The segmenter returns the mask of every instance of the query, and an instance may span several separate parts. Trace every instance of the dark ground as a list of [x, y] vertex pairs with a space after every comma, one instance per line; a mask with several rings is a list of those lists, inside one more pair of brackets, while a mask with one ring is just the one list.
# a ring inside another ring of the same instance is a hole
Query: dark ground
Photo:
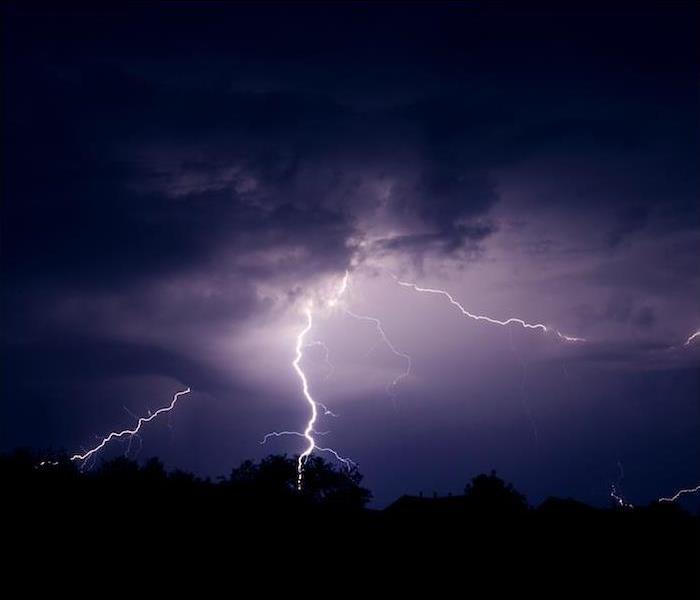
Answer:
[[40, 587], [56, 594], [71, 590], [76, 596], [81, 585], [92, 595], [154, 591], [162, 595], [174, 584], [176, 594], [218, 595], [222, 584], [230, 595], [265, 596], [273, 590], [319, 596], [358, 592], [438, 596], [510, 594], [576, 596], [583, 592], [601, 597], [643, 595], [697, 597], [700, 519], [672, 504], [653, 504], [645, 507], [596, 509], [572, 500], [550, 499], [535, 508], [528, 506], [524, 497], [494, 474], [476, 476], [460, 496], [437, 498], [403, 497], [381, 512], [364, 508], [372, 494], [360, 486], [360, 473], [341, 473], [319, 458], [308, 462], [303, 493], [295, 490], [296, 462], [285, 456], [271, 456], [258, 464], [246, 463], [215, 483], [184, 472], [167, 473], [156, 458], [142, 465], [120, 457], [84, 474], [68, 461], [37, 468], [38, 458], [30, 453], [17, 453], [0, 458], [4, 503], [4, 543], [8, 580], [20, 575], [24, 591]]

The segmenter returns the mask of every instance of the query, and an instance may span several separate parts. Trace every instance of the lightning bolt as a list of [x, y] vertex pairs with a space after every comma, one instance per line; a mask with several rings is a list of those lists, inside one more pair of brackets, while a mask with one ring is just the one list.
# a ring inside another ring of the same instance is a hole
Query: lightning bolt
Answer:
[[[364, 315], [360, 315], [344, 307], [344, 313], [357, 320], [373, 323], [381, 339], [393, 354], [406, 362], [406, 369], [387, 385], [387, 391], [392, 392], [401, 380], [410, 375], [412, 364], [412, 360], [409, 355], [397, 349], [390, 339], [387, 335], [380, 320], [375, 317]], [[350, 275], [347, 269], [335, 295], [329, 302], [329, 306], [333, 307], [337, 306], [349, 285], [349, 279]]]
[[[85, 461], [104, 448], [110, 441], [127, 436], [131, 439], [133, 436], [138, 435], [143, 425], [153, 420], [162, 414], [172, 411], [175, 407], [179, 398], [182, 396], [190, 393], [191, 389], [189, 387], [184, 390], [176, 392], [168, 405], [161, 408], [152, 413], [149, 412], [149, 416], [139, 418], [136, 425], [133, 429], [128, 429], [120, 431], [114, 431], [103, 437], [99, 443], [89, 450], [83, 453], [77, 453], [68, 458], [71, 461]], [[42, 461], [38, 466], [51, 465], [56, 466], [58, 461]]]
[[[307, 444], [305, 449], [299, 456], [297, 464], [297, 489], [302, 490], [304, 466], [306, 461], [313, 451], [330, 453], [337, 460], [348, 468], [356, 466], [352, 460], [341, 455], [335, 450], [331, 448], [318, 446], [313, 434], [321, 434], [314, 429], [321, 409], [324, 415], [337, 417], [337, 415], [320, 402], [314, 399], [311, 394], [308, 379], [301, 366], [304, 348], [320, 344], [326, 351], [325, 360], [332, 372], [327, 345], [322, 342], [316, 341], [309, 343], [305, 343], [305, 338], [313, 326], [313, 304], [309, 301], [303, 311], [306, 317], [306, 326], [297, 334], [295, 349], [295, 356], [292, 366], [300, 381], [303, 395], [311, 410], [309, 419], [303, 432], [293, 431], [274, 431], [265, 435], [260, 444], [265, 444], [270, 438], [288, 436], [300, 437], [306, 440]], [[355, 319], [372, 323], [383, 341], [392, 353], [406, 361], [406, 370], [395, 378], [387, 387], [393, 391], [400, 381], [411, 373], [411, 357], [397, 349], [387, 335], [380, 320], [374, 317], [357, 314], [346, 308], [342, 308], [345, 313]], [[338, 288], [326, 304], [333, 309], [338, 306], [349, 285], [350, 272], [346, 270]]]
[[[329, 369], [326, 378], [333, 372], [333, 366], [329, 360], [329, 349], [322, 341], [315, 341], [305, 344], [305, 338], [313, 326], [313, 303], [309, 301], [303, 311], [306, 318], [306, 324], [296, 337], [295, 354], [292, 366], [300, 381], [303, 395], [311, 412], [304, 431], [274, 431], [266, 434], [260, 443], [264, 445], [273, 437], [293, 436], [305, 439], [307, 444], [297, 461], [297, 489], [302, 490], [304, 466], [309, 456], [315, 451], [328, 453], [349, 469], [357, 466], [355, 462], [341, 455], [332, 448], [319, 446], [313, 436], [328, 433], [314, 430], [321, 408], [324, 416], [339, 416], [311, 396], [308, 379], [301, 366], [305, 347], [320, 346], [325, 350], [325, 361]], [[446, 290], [421, 287], [414, 283], [402, 281], [394, 277], [399, 286], [412, 288], [415, 292], [442, 295], [466, 317], [476, 321], [482, 321], [501, 326], [518, 325], [525, 329], [539, 330], [545, 333], [553, 333], [560, 339], [567, 342], [586, 342], [585, 338], [566, 335], [541, 323], [530, 323], [518, 317], [512, 317], [502, 320], [490, 316], [471, 313]], [[170, 403], [145, 417], [138, 418], [135, 428], [111, 432], [102, 438], [97, 445], [83, 453], [77, 453], [69, 457], [70, 461], [82, 461], [83, 465], [112, 440], [128, 436], [130, 445], [134, 437], [138, 437], [143, 425], [174, 409], [179, 398], [191, 392], [190, 387], [175, 393]], [[392, 353], [406, 362], [406, 368], [387, 385], [387, 391], [392, 393], [401, 381], [410, 375], [412, 367], [411, 356], [396, 348], [386, 333], [379, 318], [358, 314], [344, 307], [344, 313], [357, 320], [372, 323], [383, 342]], [[332, 308], [337, 306], [348, 288], [350, 275], [347, 269], [339, 286], [327, 305]], [[613, 483], [609, 495], [619, 507], [633, 508], [632, 504], [627, 502]], [[658, 502], [673, 502], [683, 495], [700, 492], [700, 485], [693, 488], [679, 490], [673, 496], [659, 498]], [[689, 346], [700, 334], [700, 329], [688, 337], [684, 345]], [[57, 461], [46, 460], [39, 463], [39, 467], [46, 465], [59, 465]]]
[[[402, 281], [394, 277], [398, 285], [410, 288], [417, 292], [444, 296], [454, 306], [466, 317], [476, 321], [482, 321], [501, 326], [518, 325], [526, 329], [540, 330], [544, 333], [552, 332], [560, 339], [567, 342], [585, 342], [586, 338], [566, 335], [541, 323], [529, 323], [518, 317], [512, 317], [502, 320], [485, 315], [471, 313], [446, 290], [421, 287], [414, 283]], [[700, 484], [693, 488], [681, 489], [672, 496], [659, 498], [658, 502], [673, 502], [683, 495], [700, 492]], [[620, 507], [633, 508], [632, 504], [626, 501], [613, 483], [611, 489], [610, 496]], [[689, 346], [696, 338], [700, 338], [700, 329], [688, 337], [684, 345]]]
[[[350, 469], [357, 465], [354, 461], [341, 455], [335, 450], [331, 448], [318, 446], [315, 441], [312, 451], [324, 452], [331, 454], [337, 461], [345, 465], [346, 468]], [[274, 431], [265, 435], [260, 444], [265, 445], [269, 439], [274, 437], [293, 436], [306, 438], [305, 433], [294, 431]], [[313, 431], [317, 435], [326, 435], [328, 432]]]
[[307, 458], [315, 448], [315, 440], [312, 434], [314, 426], [318, 416], [318, 410], [317, 405], [310, 393], [308, 381], [306, 376], [300, 365], [301, 360], [303, 356], [304, 338], [313, 325], [311, 306], [310, 302], [304, 310], [307, 320], [307, 324], [297, 336], [296, 347], [296, 354], [292, 365], [300, 380], [302, 385], [302, 391], [305, 398], [311, 409], [311, 415], [307, 423], [306, 429], [302, 435], [307, 441], [307, 448], [299, 455], [297, 469], [297, 488], [301, 491], [302, 485], [304, 464]]
[[611, 484], [610, 498], [621, 508], [634, 508], [634, 505], [625, 500], [622, 488], [622, 483], [625, 478], [624, 468], [621, 461], [618, 458], [617, 462], [618, 472], [617, 483]]
[[690, 494], [700, 492], [700, 484], [693, 488], [683, 489], [678, 491], [672, 496], [659, 498], [658, 502], [674, 502], [681, 496], [686, 494]]
[[586, 342], [585, 338], [566, 335], [541, 323], [529, 323], [518, 317], [511, 317], [504, 320], [501, 320], [485, 315], [474, 314], [469, 311], [448, 292], [442, 289], [427, 288], [421, 287], [414, 283], [402, 281], [395, 277], [397, 283], [401, 286], [411, 288], [417, 292], [440, 295], [446, 297], [452, 305], [459, 309], [464, 316], [476, 321], [485, 321], [492, 324], [501, 326], [518, 325], [526, 329], [540, 330], [545, 333], [553, 332], [560, 339], [567, 342]]
[[[586, 342], [585, 338], [565, 334], [542, 323], [530, 323], [518, 317], [510, 317], [502, 320], [486, 315], [472, 313], [444, 289], [422, 287], [414, 283], [400, 280], [394, 277], [398, 285], [412, 289], [417, 292], [443, 296], [466, 317], [476, 321], [484, 321], [494, 325], [505, 327], [512, 325], [517, 325], [525, 329], [539, 330], [545, 333], [553, 333], [562, 341], [575, 343]], [[394, 354], [406, 360], [407, 364], [406, 371], [395, 378], [388, 388], [394, 389], [399, 382], [410, 374], [411, 368], [411, 357], [396, 348], [386, 334], [379, 319], [363, 315], [359, 315], [346, 308], [345, 313], [356, 319], [373, 323], [383, 341]], [[634, 505], [626, 501], [621, 493], [614, 484], [611, 485], [610, 496], [618, 506], [625, 508], [634, 508]], [[681, 489], [672, 496], [659, 498], [659, 502], [673, 502], [683, 495], [700, 492], [700, 484], [693, 488]], [[688, 347], [696, 338], [700, 338], [700, 329], [691, 334], [683, 344]], [[348, 282], [348, 275], [347, 270], [340, 290], [344, 291]]]
[[[270, 438], [288, 436], [300, 437], [306, 440], [306, 447], [298, 457], [297, 466], [297, 490], [302, 491], [304, 467], [306, 461], [313, 451], [325, 452], [330, 454], [348, 468], [354, 467], [355, 463], [351, 460], [342, 456], [332, 448], [317, 446], [314, 434], [321, 434], [314, 429], [321, 409], [324, 416], [338, 417], [335, 413], [327, 408], [324, 404], [315, 400], [311, 394], [308, 379], [300, 364], [306, 347], [318, 345], [325, 349], [325, 361], [329, 368], [328, 377], [332, 373], [333, 367], [330, 362], [328, 348], [323, 342], [317, 341], [305, 343], [306, 336], [313, 326], [313, 303], [309, 300], [303, 311], [306, 318], [306, 325], [297, 335], [295, 347], [295, 357], [291, 364], [300, 381], [303, 395], [310, 409], [311, 413], [303, 432], [291, 431], [274, 431], [266, 434], [260, 443], [265, 444]], [[339, 286], [327, 304], [331, 307], [335, 307], [347, 289], [350, 271], [346, 270]]]
[[[331, 410], [324, 404], [318, 401], [316, 401], [317, 406], [323, 411], [323, 415], [325, 416], [329, 416], [334, 418], [338, 418], [340, 416], [339, 415]], [[321, 432], [316, 432], [319, 433]]]
[[614, 483], [611, 486], [610, 496], [619, 507], [624, 508], [635, 508], [632, 504], [626, 501], [622, 495], [617, 489]]
[[[301, 366], [301, 361], [303, 357], [303, 351], [305, 347], [304, 339], [313, 326], [312, 304], [310, 301], [303, 311], [306, 317], [306, 324], [296, 337], [295, 356], [292, 365], [301, 383], [303, 396], [312, 410], [304, 432], [286, 431], [267, 433], [260, 444], [265, 444], [271, 437], [292, 436], [302, 437], [306, 440], [307, 445], [303, 452], [299, 455], [297, 465], [297, 489], [302, 490], [304, 468], [305, 462], [314, 450], [329, 453], [348, 468], [355, 466], [354, 462], [347, 458], [342, 456], [332, 448], [318, 446], [313, 434], [318, 433], [314, 429], [318, 416], [319, 407], [328, 415], [337, 416], [322, 404], [316, 401], [311, 394], [307, 377]], [[347, 271], [340, 288], [336, 295], [336, 299], [347, 289]]]
[[349, 316], [358, 320], [372, 323], [382, 340], [392, 353], [406, 362], [406, 369], [396, 377], [387, 386], [387, 390], [390, 394], [394, 391], [401, 380], [409, 376], [412, 368], [412, 360], [410, 356], [396, 348], [387, 335], [379, 318], [363, 315], [359, 315], [348, 309], [343, 311]]
[[690, 335], [687, 339], [684, 344], [685, 346], [689, 346], [693, 340], [699, 337], [700, 337], [700, 330], [698, 330]]

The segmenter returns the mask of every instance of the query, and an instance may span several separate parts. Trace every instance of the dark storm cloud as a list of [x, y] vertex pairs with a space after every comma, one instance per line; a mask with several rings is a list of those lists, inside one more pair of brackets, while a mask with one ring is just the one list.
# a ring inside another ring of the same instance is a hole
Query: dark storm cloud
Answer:
[[[304, 248], [297, 265], [283, 259], [241, 269], [242, 277], [275, 277], [274, 269], [331, 270], [347, 266], [361, 236], [357, 220], [372, 219], [379, 200], [364, 196], [358, 182], [370, 176], [393, 179], [393, 188], [383, 202], [386, 229], [400, 231], [378, 241], [375, 247], [422, 256], [426, 253], [473, 255], [497, 226], [486, 217], [499, 198], [499, 172], [513, 165], [571, 157], [573, 163], [547, 175], [566, 190], [567, 178], [585, 182], [566, 198], [570, 206], [610, 205], [608, 240], [613, 248], [660, 215], [671, 225], [698, 227], [697, 172], [691, 165], [699, 142], [685, 123], [694, 110], [697, 90], [688, 83], [694, 63], [681, 7], [667, 11], [639, 8], [630, 32], [627, 11], [613, 5], [602, 17], [579, 4], [561, 12], [547, 5], [524, 8], [461, 4], [426, 7], [275, 7], [273, 12], [252, 6], [183, 4], [161, 11], [152, 6], [9, 5], [4, 120], [8, 145], [5, 191], [3, 263], [6, 274], [29, 285], [45, 278], [57, 285], [128, 285], [135, 280], [216, 263], [223, 249], [244, 253], [259, 248]], [[623, 48], [616, 41], [621, 27], [628, 29]], [[647, 44], [651, 32], [660, 44]], [[583, 33], [594, 26], [595, 37]]]
[[[303, 245], [311, 259], [303, 259], [308, 268], [344, 268], [351, 250], [345, 245], [353, 230], [349, 216], [321, 206], [323, 198], [305, 197], [294, 205], [287, 197], [286, 186], [292, 186], [305, 141], [295, 136], [296, 125], [311, 113], [322, 122], [320, 106], [288, 99], [224, 94], [211, 101], [207, 93], [178, 94], [149, 85], [140, 86], [117, 70], [106, 74], [82, 73], [80, 85], [40, 77], [45, 94], [11, 114], [8, 128], [13, 150], [9, 159], [7, 193], [17, 200], [6, 209], [7, 270], [18, 277], [43, 276], [65, 283], [119, 285], [203, 264], [224, 246], [244, 253], [260, 247]], [[41, 139], [26, 135], [28, 122]], [[204, 159], [192, 146], [207, 147]], [[179, 123], [177, 140], [171, 138], [172, 127]], [[296, 148], [285, 150], [288, 134]], [[63, 123], [72, 123], [73, 131], [63, 131]], [[238, 140], [230, 144], [223, 136]], [[262, 195], [254, 190], [264, 185]]]
[[[76, 380], [84, 381], [99, 380], [113, 376], [117, 373], [124, 375], [138, 375], [151, 374], [152, 364], [158, 364], [159, 368], [167, 372], [181, 373], [183, 378], [192, 382], [192, 386], [213, 389], [222, 389], [224, 385], [215, 371], [175, 353], [160, 350], [151, 346], [94, 340], [90, 338], [71, 337], [58, 339], [47, 339], [38, 344], [25, 345], [21, 344], [12, 347], [12, 352], [7, 355], [6, 368], [17, 375], [21, 375], [18, 380], [31, 381], [31, 375], [36, 372], [36, 363], [44, 365], [41, 372], [43, 377], [55, 385]], [[13, 391], [21, 393], [25, 391], [19, 388]], [[34, 381], [28, 388], [37, 387]]]
[[[225, 36], [217, 6], [209, 16], [184, 6], [164, 17], [146, 7], [134, 14], [113, 4], [104, 12], [87, 10], [89, 27], [82, 28], [83, 9], [66, 9], [62, 31], [41, 10], [17, 11], [16, 60], [7, 69], [13, 84], [30, 86], [34, 93], [7, 98], [11, 146], [9, 194], [27, 198], [11, 206], [8, 248], [11, 266], [22, 270], [23, 261], [43, 262], [53, 272], [68, 264], [73, 275], [114, 279], [122, 267], [128, 276], [204, 261], [220, 242], [269, 219], [270, 228], [285, 227], [283, 210], [271, 216], [259, 209], [266, 206], [301, 205], [301, 210], [328, 210], [327, 199], [335, 190], [343, 194], [330, 209], [329, 219], [312, 220], [325, 245], [335, 232], [338, 265], [351, 254], [344, 243], [352, 234], [355, 217], [369, 209], [343, 187], [347, 168], [370, 169], [406, 180], [389, 202], [397, 220], [414, 219], [432, 230], [405, 232], [383, 246], [419, 252], [455, 252], [483, 238], [487, 225], [462, 221], [485, 215], [499, 197], [492, 169], [533, 157], [582, 154], [589, 165], [610, 152], [632, 173], [636, 156], [668, 153], [669, 172], [635, 170], [628, 181], [610, 181], [610, 175], [592, 173], [592, 192], [579, 191], [584, 204], [607, 183], [616, 215], [608, 236], [613, 245], [643, 227], [660, 191], [684, 185], [677, 155], [669, 149], [684, 136], [683, 127], [670, 130], [650, 108], [684, 69], [675, 52], [674, 69], [653, 89], [633, 78], [628, 89], [609, 78], [614, 68], [592, 77], [585, 89], [578, 74], [560, 71], [561, 87], [545, 77], [558, 67], [559, 54], [549, 55], [548, 41], [569, 49], [577, 46], [537, 17], [553, 15], [495, 11], [508, 44], [479, 30], [479, 22], [493, 18], [492, 10], [477, 6], [443, 8], [422, 21], [425, 11], [410, 9], [399, 18], [405, 28], [392, 34], [371, 24], [370, 16], [355, 12], [338, 40], [313, 27], [314, 21], [339, 18], [334, 11], [289, 11], [289, 29], [251, 7], [231, 12], [237, 33]], [[504, 54], [518, 62], [517, 47], [527, 35], [532, 57], [549, 59], [512, 76], [505, 88], [489, 82], [490, 70], [511, 70]], [[374, 88], [375, 76], [391, 67], [392, 96], [388, 107], [358, 108], [349, 91], [383, 96], [383, 87]], [[321, 190], [299, 180], [300, 168], [316, 166], [323, 160], [337, 175]], [[698, 212], [683, 190], [670, 200], [676, 213]], [[445, 40], [424, 45], [411, 34], [442, 27]], [[591, 66], [603, 57], [610, 24], [596, 47], [588, 44]], [[276, 32], [261, 46], [245, 22]], [[237, 178], [220, 177], [228, 164], [247, 170]], [[413, 66], [434, 63], [439, 56], [438, 77]], [[172, 40], [172, 44], [154, 44], [149, 27]], [[68, 208], [81, 218], [54, 226]], [[621, 98], [636, 97], [635, 110], [616, 106]], [[381, 48], [376, 61], [358, 69], [374, 47]], [[247, 184], [258, 188], [247, 192], [257, 205], [240, 201]], [[76, 258], [84, 243], [94, 248], [89, 257]], [[367, 46], [358, 45], [354, 32], [369, 34]], [[590, 88], [612, 89], [614, 102]], [[308, 231], [299, 231], [299, 244], [314, 238]], [[488, 67], [477, 62], [488, 51], [493, 51]], [[252, 71], [267, 83], [245, 82]], [[292, 23], [301, 24], [304, 36], [292, 34]], [[292, 236], [298, 231], [299, 220], [285, 228]], [[533, 31], [513, 27], [518, 17]], [[194, 75], [204, 64], [209, 80]], [[20, 36], [31, 26], [35, 38]], [[639, 38], [650, 24], [642, 19]], [[118, 27], [103, 31], [112, 18]], [[89, 42], [91, 53], [79, 52]], [[128, 45], [116, 34], [120, 27]], [[163, 77], [177, 66], [179, 73]]]
[[[195, 89], [177, 93], [153, 84], [140, 84], [118, 70], [90, 70], [81, 74], [79, 85], [42, 76], [43, 96], [13, 113], [9, 128], [15, 151], [9, 161], [8, 193], [17, 199], [7, 210], [7, 271], [22, 279], [29, 275], [77, 284], [118, 286], [207, 263], [224, 249], [245, 254], [261, 248], [304, 246], [303, 258], [295, 266], [290, 260], [241, 269], [243, 277], [273, 277], [275, 268], [314, 272], [344, 269], [351, 256], [355, 221], [368, 207], [361, 198], [353, 197], [343, 161], [360, 170], [367, 166], [364, 140], [351, 130], [359, 127], [372, 145], [372, 121], [328, 101], [287, 94], [212, 94]], [[486, 174], [441, 168], [423, 161], [413, 153], [408, 168], [416, 172], [388, 203], [396, 219], [427, 224], [432, 232], [400, 236], [385, 246], [410, 251], [452, 252], [485, 237], [490, 229], [462, 222], [485, 212], [497, 198]], [[317, 168], [326, 147], [330, 150], [323, 166], [331, 173], [325, 182], [301, 177], [301, 171]], [[404, 165], [378, 163], [371, 168], [403, 178]], [[22, 129], [28, 122], [44, 134], [40, 145]], [[73, 123], [74, 131], [55, 131], [56, 124]], [[400, 144], [400, 139], [390, 132], [384, 144]], [[327, 199], [335, 194], [337, 199], [331, 207]]]
[[451, 255], [457, 255], [460, 260], [468, 261], [473, 259], [479, 255], [479, 242], [489, 236], [495, 230], [489, 225], [451, 225], [445, 229], [441, 229], [434, 233], [401, 235], [377, 241], [371, 246], [371, 252], [380, 255], [384, 253], [401, 253], [412, 257], [415, 266], [422, 271], [423, 265], [422, 260], [426, 254]]
[[[237, 272], [241, 288], [291, 270], [300, 276], [346, 268], [364, 234], [363, 221], [379, 221], [372, 248], [422, 260], [426, 254], [478, 258], [480, 244], [499, 227], [487, 215], [499, 199], [499, 174], [511, 166], [569, 158], [569, 164], [545, 175], [564, 191], [576, 179], [575, 194], [566, 194], [569, 206], [609, 206], [608, 242], [613, 248], [654, 222], [677, 227], [697, 227], [697, 172], [690, 164], [698, 143], [682, 116], [695, 109], [687, 75], [694, 65], [674, 13], [640, 9], [622, 50], [615, 39], [627, 13], [613, 6], [602, 19], [580, 6], [559, 13], [547, 5], [524, 9], [473, 5], [391, 7], [275, 7], [274, 13], [251, 6], [177, 4], [164, 13], [152, 7], [109, 4], [102, 8], [9, 4], [4, 114], [7, 146], [3, 229], [3, 270], [10, 280], [50, 297], [72, 288], [128, 288], [185, 271]], [[372, 196], [363, 185], [370, 178], [389, 182], [383, 197]], [[649, 31], [665, 36], [652, 53], [647, 42]], [[582, 34], [586, 24], [595, 25], [595, 40]], [[232, 306], [231, 317], [246, 311]]]

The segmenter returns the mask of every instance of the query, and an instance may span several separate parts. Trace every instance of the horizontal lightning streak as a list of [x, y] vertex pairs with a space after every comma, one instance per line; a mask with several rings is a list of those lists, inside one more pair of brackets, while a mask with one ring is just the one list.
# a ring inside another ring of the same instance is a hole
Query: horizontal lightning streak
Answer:
[[452, 305], [458, 308], [463, 315], [471, 319], [478, 321], [485, 321], [489, 323], [501, 326], [507, 326], [512, 324], [516, 324], [527, 329], [538, 329], [546, 333], [553, 332], [561, 339], [568, 342], [585, 342], [586, 338], [565, 335], [557, 330], [552, 329], [541, 323], [529, 323], [517, 317], [511, 317], [505, 320], [501, 320], [485, 315], [479, 315], [470, 312], [448, 292], [441, 289], [427, 288], [421, 287], [414, 283], [406, 282], [396, 279], [397, 283], [402, 286], [411, 288], [417, 292], [441, 295], [447, 298]]
[[659, 498], [659, 502], [674, 502], [682, 495], [700, 492], [700, 484], [693, 488], [682, 489], [677, 492], [671, 497], [665, 497]]

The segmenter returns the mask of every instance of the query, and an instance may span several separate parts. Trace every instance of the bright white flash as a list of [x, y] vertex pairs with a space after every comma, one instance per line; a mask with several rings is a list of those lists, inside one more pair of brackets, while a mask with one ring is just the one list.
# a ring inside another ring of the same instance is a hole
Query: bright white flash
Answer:
[[420, 287], [414, 283], [406, 282], [396, 279], [397, 283], [402, 286], [411, 288], [418, 292], [441, 295], [447, 298], [452, 305], [458, 308], [463, 315], [471, 319], [478, 321], [485, 321], [492, 324], [503, 326], [507, 326], [515, 324], [527, 329], [538, 329], [545, 333], [552, 332], [556, 334], [558, 338], [568, 342], [586, 342], [584, 338], [572, 336], [564, 335], [560, 331], [552, 329], [541, 323], [529, 323], [520, 318], [515, 317], [511, 317], [504, 320], [500, 320], [489, 316], [474, 314], [470, 312], [449, 293], [446, 290]]
[[[79, 460], [85, 461], [105, 447], [110, 441], [127, 436], [131, 438], [139, 433], [143, 425], [153, 420], [162, 414], [172, 411], [175, 407], [179, 398], [182, 396], [190, 393], [191, 389], [189, 387], [184, 390], [176, 392], [168, 405], [159, 409], [145, 417], [139, 418], [136, 425], [133, 429], [128, 429], [120, 431], [114, 431], [103, 437], [97, 445], [85, 452], [72, 455], [68, 460], [73, 461]], [[38, 466], [51, 465], [57, 465], [57, 461], [42, 461]]]

